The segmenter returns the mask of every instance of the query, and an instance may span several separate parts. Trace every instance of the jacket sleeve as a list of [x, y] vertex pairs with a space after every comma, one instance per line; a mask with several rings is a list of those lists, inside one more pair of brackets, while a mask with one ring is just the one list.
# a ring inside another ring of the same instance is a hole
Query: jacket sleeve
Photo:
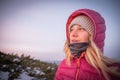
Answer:
[[54, 80], [64, 80], [61, 74], [61, 70], [62, 62], [61, 62], [57, 69], [57, 70], [55, 74]]

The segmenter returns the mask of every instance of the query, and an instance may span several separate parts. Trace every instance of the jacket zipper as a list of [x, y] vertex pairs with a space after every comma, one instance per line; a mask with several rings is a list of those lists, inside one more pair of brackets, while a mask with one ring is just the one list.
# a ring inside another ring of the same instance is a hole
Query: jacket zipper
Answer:
[[80, 63], [81, 63], [80, 59], [84, 56], [85, 56], [85, 52], [83, 52], [81, 56], [77, 59], [77, 71], [75, 76], [75, 80], [78, 80], [78, 77], [80, 69]]
[[78, 77], [80, 69], [80, 63], [78, 58], [77, 63], [77, 70], [75, 78], [75, 80], [78, 80]]

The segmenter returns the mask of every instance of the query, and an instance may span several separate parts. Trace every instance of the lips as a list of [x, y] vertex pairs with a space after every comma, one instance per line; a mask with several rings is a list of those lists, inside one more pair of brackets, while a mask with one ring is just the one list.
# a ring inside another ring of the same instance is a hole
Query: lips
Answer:
[[78, 40], [71, 40], [71, 43], [78, 43], [80, 41]]

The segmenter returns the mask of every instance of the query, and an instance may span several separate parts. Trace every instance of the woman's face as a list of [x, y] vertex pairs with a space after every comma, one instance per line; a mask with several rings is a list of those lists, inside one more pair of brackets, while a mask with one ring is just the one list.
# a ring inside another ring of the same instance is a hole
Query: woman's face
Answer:
[[70, 43], [74, 43], [83, 42], [88, 42], [89, 34], [86, 30], [79, 25], [73, 25], [70, 29]]

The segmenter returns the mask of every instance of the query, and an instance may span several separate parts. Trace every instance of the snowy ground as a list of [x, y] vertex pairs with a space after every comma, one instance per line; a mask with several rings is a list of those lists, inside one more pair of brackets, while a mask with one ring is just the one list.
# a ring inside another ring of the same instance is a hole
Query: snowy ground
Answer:
[[0, 64], [0, 80], [48, 80], [48, 79], [52, 80], [54, 76], [54, 74], [57, 68], [57, 65], [55, 64], [44, 62], [37, 60], [32, 59], [34, 58], [30, 58], [30, 56], [24, 56], [24, 55], [20, 57], [19, 57], [16, 55], [7, 55], [3, 53], [0, 53], [0, 59], [1, 57]]
[[8, 77], [9, 73], [10, 72], [6, 72], [0, 71], [0, 80], [8, 80], [8, 79], [9, 75]]
[[[21, 73], [19, 77], [17, 78], [19, 79], [13, 79], [16, 80], [39, 80], [34, 77], [32, 77], [28, 76], [28, 73], [26, 72], [22, 72], [24, 73]], [[0, 80], [8, 80], [9, 76], [9, 72], [6, 72], [0, 71]], [[41, 80], [46, 80], [46, 78], [41, 78], [43, 79], [38, 79]]]

